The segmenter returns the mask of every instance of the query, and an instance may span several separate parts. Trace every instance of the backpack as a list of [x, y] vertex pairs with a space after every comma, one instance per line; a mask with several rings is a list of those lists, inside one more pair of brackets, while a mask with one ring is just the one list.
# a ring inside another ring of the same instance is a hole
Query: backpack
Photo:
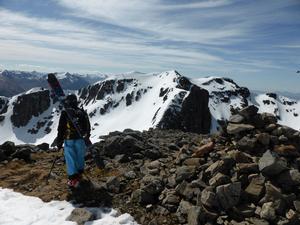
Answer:
[[81, 138], [76, 129], [74, 125], [74, 123], [79, 130], [82, 137], [89, 135], [90, 129], [90, 125], [87, 113], [83, 109], [79, 108], [66, 108], [67, 114], [68, 112], [66, 126], [65, 139], [74, 139]]

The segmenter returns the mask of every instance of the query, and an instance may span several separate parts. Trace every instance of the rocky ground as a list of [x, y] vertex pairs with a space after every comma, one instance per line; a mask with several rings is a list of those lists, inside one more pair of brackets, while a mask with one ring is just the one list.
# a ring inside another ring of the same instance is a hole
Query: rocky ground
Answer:
[[[102, 137], [104, 140], [93, 145], [87, 157], [87, 167], [85, 179], [90, 180], [95, 184], [93, 189], [87, 184], [86, 191], [71, 195], [67, 193], [65, 167], [61, 152], [49, 150], [47, 145], [35, 146], [16, 146], [9, 142], [3, 144], [0, 148], [0, 186], [10, 188], [28, 195], [37, 196], [46, 201], [55, 200], [72, 200], [85, 206], [111, 206], [122, 212], [128, 212], [141, 224], [153, 225], [158, 224], [187, 224], [191, 225], [204, 224], [230, 224], [234, 225], [261, 224], [300, 224], [300, 133], [294, 130], [277, 124], [277, 118], [269, 114], [258, 114], [256, 107], [250, 106], [238, 112], [225, 123], [223, 129], [219, 134], [211, 135], [201, 135], [173, 130], [161, 130], [155, 129], [142, 132], [134, 131], [129, 129], [122, 132], [114, 132]], [[59, 156], [48, 183], [46, 181], [52, 162], [56, 156]]]

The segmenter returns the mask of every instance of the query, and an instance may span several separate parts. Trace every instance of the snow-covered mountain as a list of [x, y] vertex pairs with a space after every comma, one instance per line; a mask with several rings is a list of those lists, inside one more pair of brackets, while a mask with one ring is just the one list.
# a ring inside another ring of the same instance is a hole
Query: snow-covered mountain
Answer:
[[[46, 79], [47, 75], [46, 73], [40, 73], [35, 71], [31, 72], [21, 71], [11, 71], [5, 70], [0, 73], [0, 96], [5, 96], [10, 97], [17, 94], [27, 91], [35, 87], [42, 87], [47, 88], [48, 86]], [[102, 80], [107, 76], [102, 74], [74, 74], [62, 72], [58, 74], [58, 78], [64, 87], [69, 90], [77, 90], [88, 85], [100, 80]]]
[[[189, 79], [174, 71], [160, 73], [144, 74], [134, 72], [120, 75], [110, 76], [103, 80], [87, 86], [77, 92], [80, 103], [88, 112], [92, 127], [92, 141], [98, 141], [100, 136], [116, 130], [122, 131], [127, 128], [139, 130], [146, 130], [153, 127], [176, 129], [201, 133], [206, 133], [210, 131], [216, 131], [218, 127], [218, 121], [228, 119], [236, 109], [252, 104], [259, 107], [260, 112], [267, 112], [277, 115], [279, 123], [300, 130], [300, 105], [298, 101], [274, 94], [275, 93], [259, 94], [251, 93], [247, 88], [238, 86], [233, 80], [227, 78], [213, 77]], [[19, 143], [39, 143], [46, 142], [51, 143], [56, 135], [56, 130], [61, 108], [58, 103], [51, 100], [49, 90], [41, 88], [37, 88], [9, 98], [0, 98], [0, 126], [1, 132], [0, 143], [9, 140]]]

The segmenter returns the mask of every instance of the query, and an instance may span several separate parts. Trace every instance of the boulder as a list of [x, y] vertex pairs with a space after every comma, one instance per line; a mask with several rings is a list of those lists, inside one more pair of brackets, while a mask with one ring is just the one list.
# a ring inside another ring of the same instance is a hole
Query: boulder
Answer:
[[176, 171], [176, 178], [175, 178], [177, 183], [178, 183], [184, 180], [189, 180], [193, 177], [195, 176], [196, 172], [196, 167], [194, 166], [180, 166], [182, 167], [178, 167]]
[[281, 159], [274, 153], [269, 150], [267, 151], [266, 151], [260, 159], [259, 162], [259, 169], [265, 177], [266, 176], [274, 176], [282, 172], [282, 171], [287, 169], [287, 162]]
[[15, 158], [22, 159], [27, 162], [31, 162], [31, 150], [33, 150], [29, 147], [23, 147], [19, 149], [18, 150], [10, 156], [13, 158]]
[[300, 174], [299, 170], [293, 169], [282, 172], [276, 179], [276, 182], [280, 184], [280, 185], [284, 187], [285, 186], [295, 186], [300, 185]]
[[7, 141], [3, 143], [0, 147], [1, 148], [3, 153], [7, 156], [9, 156], [13, 154], [14, 152], [15, 154], [16, 148], [16, 147], [14, 143], [10, 141]]
[[259, 171], [258, 164], [256, 163], [240, 163], [236, 165], [237, 171], [239, 175], [244, 174], [251, 174], [258, 173]]
[[[206, 188], [201, 192], [201, 196], [200, 200], [202, 204], [210, 208], [217, 208], [219, 207], [218, 198], [217, 200], [217, 195], [213, 192], [213, 188], [212, 187], [208, 187]], [[199, 204], [198, 204], [196, 205], [201, 205]]]
[[214, 146], [214, 142], [210, 142], [206, 144], [195, 149], [194, 153], [193, 153], [192, 157], [202, 157], [207, 154], [211, 152], [212, 150], [213, 152]]
[[216, 175], [212, 177], [209, 181], [209, 185], [212, 186], [216, 186], [214, 187], [221, 185], [226, 184], [231, 182], [230, 177], [221, 173], [217, 173]]
[[253, 160], [250, 155], [247, 154], [241, 151], [235, 150], [233, 150], [228, 152], [228, 155], [236, 161], [236, 163], [249, 163], [253, 162]]
[[245, 193], [250, 200], [254, 202], [258, 202], [264, 194], [265, 188], [264, 184], [265, 180], [265, 178], [261, 176], [257, 176], [253, 178], [252, 178], [250, 183], [245, 190]]
[[282, 156], [291, 157], [299, 157], [300, 155], [299, 151], [297, 149], [294, 145], [275, 145], [273, 151]]
[[248, 106], [240, 110], [238, 113], [243, 116], [247, 119], [249, 120], [252, 117], [257, 114], [258, 110], [259, 109], [255, 106], [253, 105], [249, 105], [251, 106]]
[[239, 133], [253, 130], [255, 127], [249, 124], [239, 124], [229, 123], [227, 127], [227, 133], [230, 134], [237, 134]]
[[267, 133], [261, 133], [256, 135], [257, 141], [261, 144], [265, 146], [268, 146], [270, 142], [270, 135]]
[[229, 119], [229, 123], [239, 124], [243, 122], [245, 118], [241, 115], [237, 114], [233, 115], [231, 115]]
[[49, 144], [47, 143], [43, 143], [36, 146], [38, 147], [38, 148], [45, 151], [49, 150]]
[[226, 210], [233, 207], [237, 205], [240, 199], [241, 193], [241, 183], [239, 182], [234, 182], [236, 183], [227, 184], [219, 186], [216, 189], [216, 194], [221, 206]]
[[108, 191], [114, 193], [119, 193], [120, 189], [120, 182], [118, 178], [119, 177], [113, 176], [111, 178], [110, 176], [106, 182], [106, 186]]
[[9, 158], [7, 156], [1, 148], [0, 150], [0, 162], [7, 160]]
[[92, 213], [87, 210], [83, 208], [75, 208], [67, 218], [66, 220], [68, 221], [72, 221], [77, 223], [78, 225], [82, 225], [86, 223], [87, 221], [91, 221], [95, 219], [95, 217]]
[[235, 163], [235, 161], [231, 158], [224, 158], [223, 160], [219, 160], [210, 165], [205, 171], [205, 173], [207, 173], [211, 176], [219, 172], [224, 174], [228, 174], [229, 172], [232, 168]]
[[275, 210], [273, 206], [273, 202], [266, 202], [268, 203], [264, 203], [261, 210], [260, 215], [261, 218], [264, 219], [269, 220], [267, 221], [272, 221], [276, 219], [276, 215]]
[[268, 113], [263, 113], [260, 115], [262, 120], [263, 120], [265, 124], [277, 124], [277, 117], [275, 115]]
[[201, 223], [200, 224], [201, 208], [198, 206], [195, 206], [191, 207], [191, 208], [188, 213], [188, 225], [200, 225]]
[[237, 147], [241, 150], [249, 151], [251, 152], [256, 150], [256, 146], [257, 140], [256, 138], [251, 138], [247, 136], [244, 136], [244, 137], [240, 139], [237, 143]]

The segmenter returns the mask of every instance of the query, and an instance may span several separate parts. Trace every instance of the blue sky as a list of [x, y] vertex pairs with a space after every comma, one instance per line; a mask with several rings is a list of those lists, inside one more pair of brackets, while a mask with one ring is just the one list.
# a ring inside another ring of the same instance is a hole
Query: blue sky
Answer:
[[159, 72], [176, 69], [185, 76], [192, 77], [215, 76], [224, 76], [232, 78], [239, 84], [255, 90], [300, 92], [300, 74], [295, 72], [300, 69], [300, 0], [200, 0], [196, 1], [180, 0], [31, 0], [0, 0], [0, 69], [34, 70], [47, 72], [54, 71], [64, 71], [84, 73], [100, 72], [105, 73], [118, 73], [131, 71], [152, 72]]

